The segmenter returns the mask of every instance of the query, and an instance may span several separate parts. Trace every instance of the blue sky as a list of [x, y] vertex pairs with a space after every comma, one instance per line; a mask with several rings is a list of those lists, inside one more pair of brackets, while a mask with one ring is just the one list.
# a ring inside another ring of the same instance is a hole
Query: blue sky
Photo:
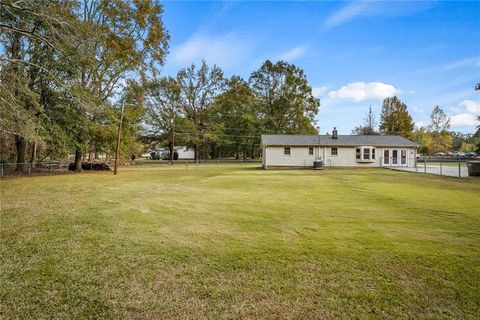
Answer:
[[440, 105], [452, 119], [452, 130], [467, 132], [474, 132], [476, 115], [480, 115], [480, 93], [472, 88], [480, 81], [480, 2], [411, 1], [389, 2], [378, 1], [308, 2], [301, 1], [291, 2], [188, 2], [168, 1], [164, 3], [164, 22], [171, 36], [170, 51], [162, 72], [166, 75], [174, 75], [181, 68], [205, 59], [208, 64], [218, 64], [224, 71], [226, 76], [239, 75], [247, 79], [266, 59], [275, 60], [283, 59], [304, 69], [315, 94], [322, 101], [317, 121], [321, 133], [330, 132], [335, 125], [341, 133], [346, 134], [362, 122], [370, 104], [379, 118], [382, 100], [387, 96], [396, 95], [407, 104], [409, 111], [417, 125], [428, 125], [430, 112], [436, 105]]

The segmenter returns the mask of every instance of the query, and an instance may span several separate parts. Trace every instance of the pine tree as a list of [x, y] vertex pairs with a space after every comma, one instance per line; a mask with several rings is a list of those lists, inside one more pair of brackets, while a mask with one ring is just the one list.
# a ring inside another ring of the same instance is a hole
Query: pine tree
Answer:
[[409, 113], [408, 113], [406, 104], [405, 104], [398, 99], [399, 98], [395, 96], [387, 98], [383, 101], [382, 112], [381, 111], [380, 133], [384, 135], [399, 135], [408, 139], [412, 139], [414, 126], [413, 120]]

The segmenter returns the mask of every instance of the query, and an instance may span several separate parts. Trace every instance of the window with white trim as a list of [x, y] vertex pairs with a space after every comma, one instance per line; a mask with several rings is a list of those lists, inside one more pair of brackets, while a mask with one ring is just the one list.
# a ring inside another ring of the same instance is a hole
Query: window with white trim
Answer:
[[355, 158], [357, 162], [374, 162], [375, 160], [375, 149], [374, 147], [366, 146], [363, 146], [355, 148]]
[[338, 148], [334, 147], [332, 147], [331, 150], [331, 155], [333, 156], [337, 156], [338, 154]]
[[372, 149], [368, 148], [364, 148], [363, 151], [363, 160], [371, 160], [370, 155], [370, 150]]
[[309, 147], [309, 155], [313, 155], [314, 153], [314, 148], [313, 147]]
[[291, 153], [291, 148], [289, 147], [284, 147], [284, 155], [290, 155]]

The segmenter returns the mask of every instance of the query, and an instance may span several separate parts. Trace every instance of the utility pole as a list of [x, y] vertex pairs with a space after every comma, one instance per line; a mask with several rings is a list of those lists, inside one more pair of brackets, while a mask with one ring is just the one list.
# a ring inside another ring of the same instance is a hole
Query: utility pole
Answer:
[[119, 156], [119, 152], [121, 140], [122, 125], [124, 112], [124, 101], [122, 101], [121, 108], [120, 122], [118, 127], [118, 131], [116, 149], [116, 153], [114, 167], [114, 175], [118, 174], [117, 173], [118, 160]]
[[171, 142], [172, 144], [172, 148], [170, 154], [170, 164], [173, 165], [175, 149], [175, 114], [176, 113], [172, 112], [172, 117], [171, 121], [172, 129], [172, 138]]

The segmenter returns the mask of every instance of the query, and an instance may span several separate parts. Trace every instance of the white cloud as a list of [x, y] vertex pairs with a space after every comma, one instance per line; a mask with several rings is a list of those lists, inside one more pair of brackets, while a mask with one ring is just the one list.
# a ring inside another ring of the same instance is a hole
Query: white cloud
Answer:
[[357, 2], [352, 2], [343, 7], [339, 10], [330, 16], [325, 20], [324, 25], [328, 28], [334, 27], [340, 25], [353, 19], [356, 17], [361, 15], [367, 12], [368, 7], [369, 3], [365, 1], [359, 1]]
[[451, 119], [451, 125], [454, 126], [473, 126], [477, 124], [476, 118], [474, 115], [467, 113], [459, 113], [461, 114], [457, 114], [450, 117]]
[[480, 57], [471, 57], [473, 58], [469, 58], [461, 60], [455, 61], [451, 63], [441, 66], [441, 69], [444, 71], [455, 69], [463, 67], [480, 67]]
[[428, 67], [420, 69], [416, 72], [444, 72], [461, 68], [480, 68], [480, 56], [474, 56], [476, 57], [472, 57], [454, 61], [450, 62], [446, 64], [435, 65]]
[[312, 87], [312, 95], [317, 98], [319, 98], [323, 96], [327, 93], [328, 89], [326, 86], [322, 86], [320, 87]]
[[276, 60], [280, 60], [291, 61], [296, 59], [304, 55], [307, 49], [307, 47], [305, 46], [298, 46], [296, 47], [280, 54], [276, 57]]
[[249, 49], [249, 44], [234, 33], [230, 33], [216, 37], [212, 37], [205, 34], [196, 34], [180, 45], [172, 48], [170, 57], [172, 58], [173, 62], [183, 65], [202, 60], [206, 60], [210, 64], [217, 64], [223, 67], [227, 67], [237, 62], [246, 55]]
[[477, 117], [480, 113], [480, 101], [468, 100], [464, 100], [457, 106], [459, 107], [454, 109], [462, 112], [455, 114], [451, 117], [451, 126], [473, 126], [478, 125]]
[[412, 14], [429, 8], [434, 5], [434, 2], [428, 1], [386, 1], [364, 0], [359, 0], [355, 1], [351, 1], [329, 16], [327, 18], [324, 22], [324, 27], [328, 29], [348, 22], [358, 17], [371, 16], [389, 17]]
[[354, 82], [346, 85], [335, 91], [330, 91], [328, 94], [329, 97], [333, 99], [350, 99], [355, 101], [376, 100], [380, 100], [389, 97], [393, 96], [398, 93], [399, 90], [392, 85], [381, 82], [372, 82], [368, 83], [362, 82]]
[[463, 100], [459, 105], [459, 106], [464, 108], [467, 112], [467, 113], [478, 114], [476, 113], [480, 114], [480, 101], [468, 100]]
[[415, 126], [418, 128], [427, 126], [425, 125], [427, 124], [423, 121], [415, 121]]

